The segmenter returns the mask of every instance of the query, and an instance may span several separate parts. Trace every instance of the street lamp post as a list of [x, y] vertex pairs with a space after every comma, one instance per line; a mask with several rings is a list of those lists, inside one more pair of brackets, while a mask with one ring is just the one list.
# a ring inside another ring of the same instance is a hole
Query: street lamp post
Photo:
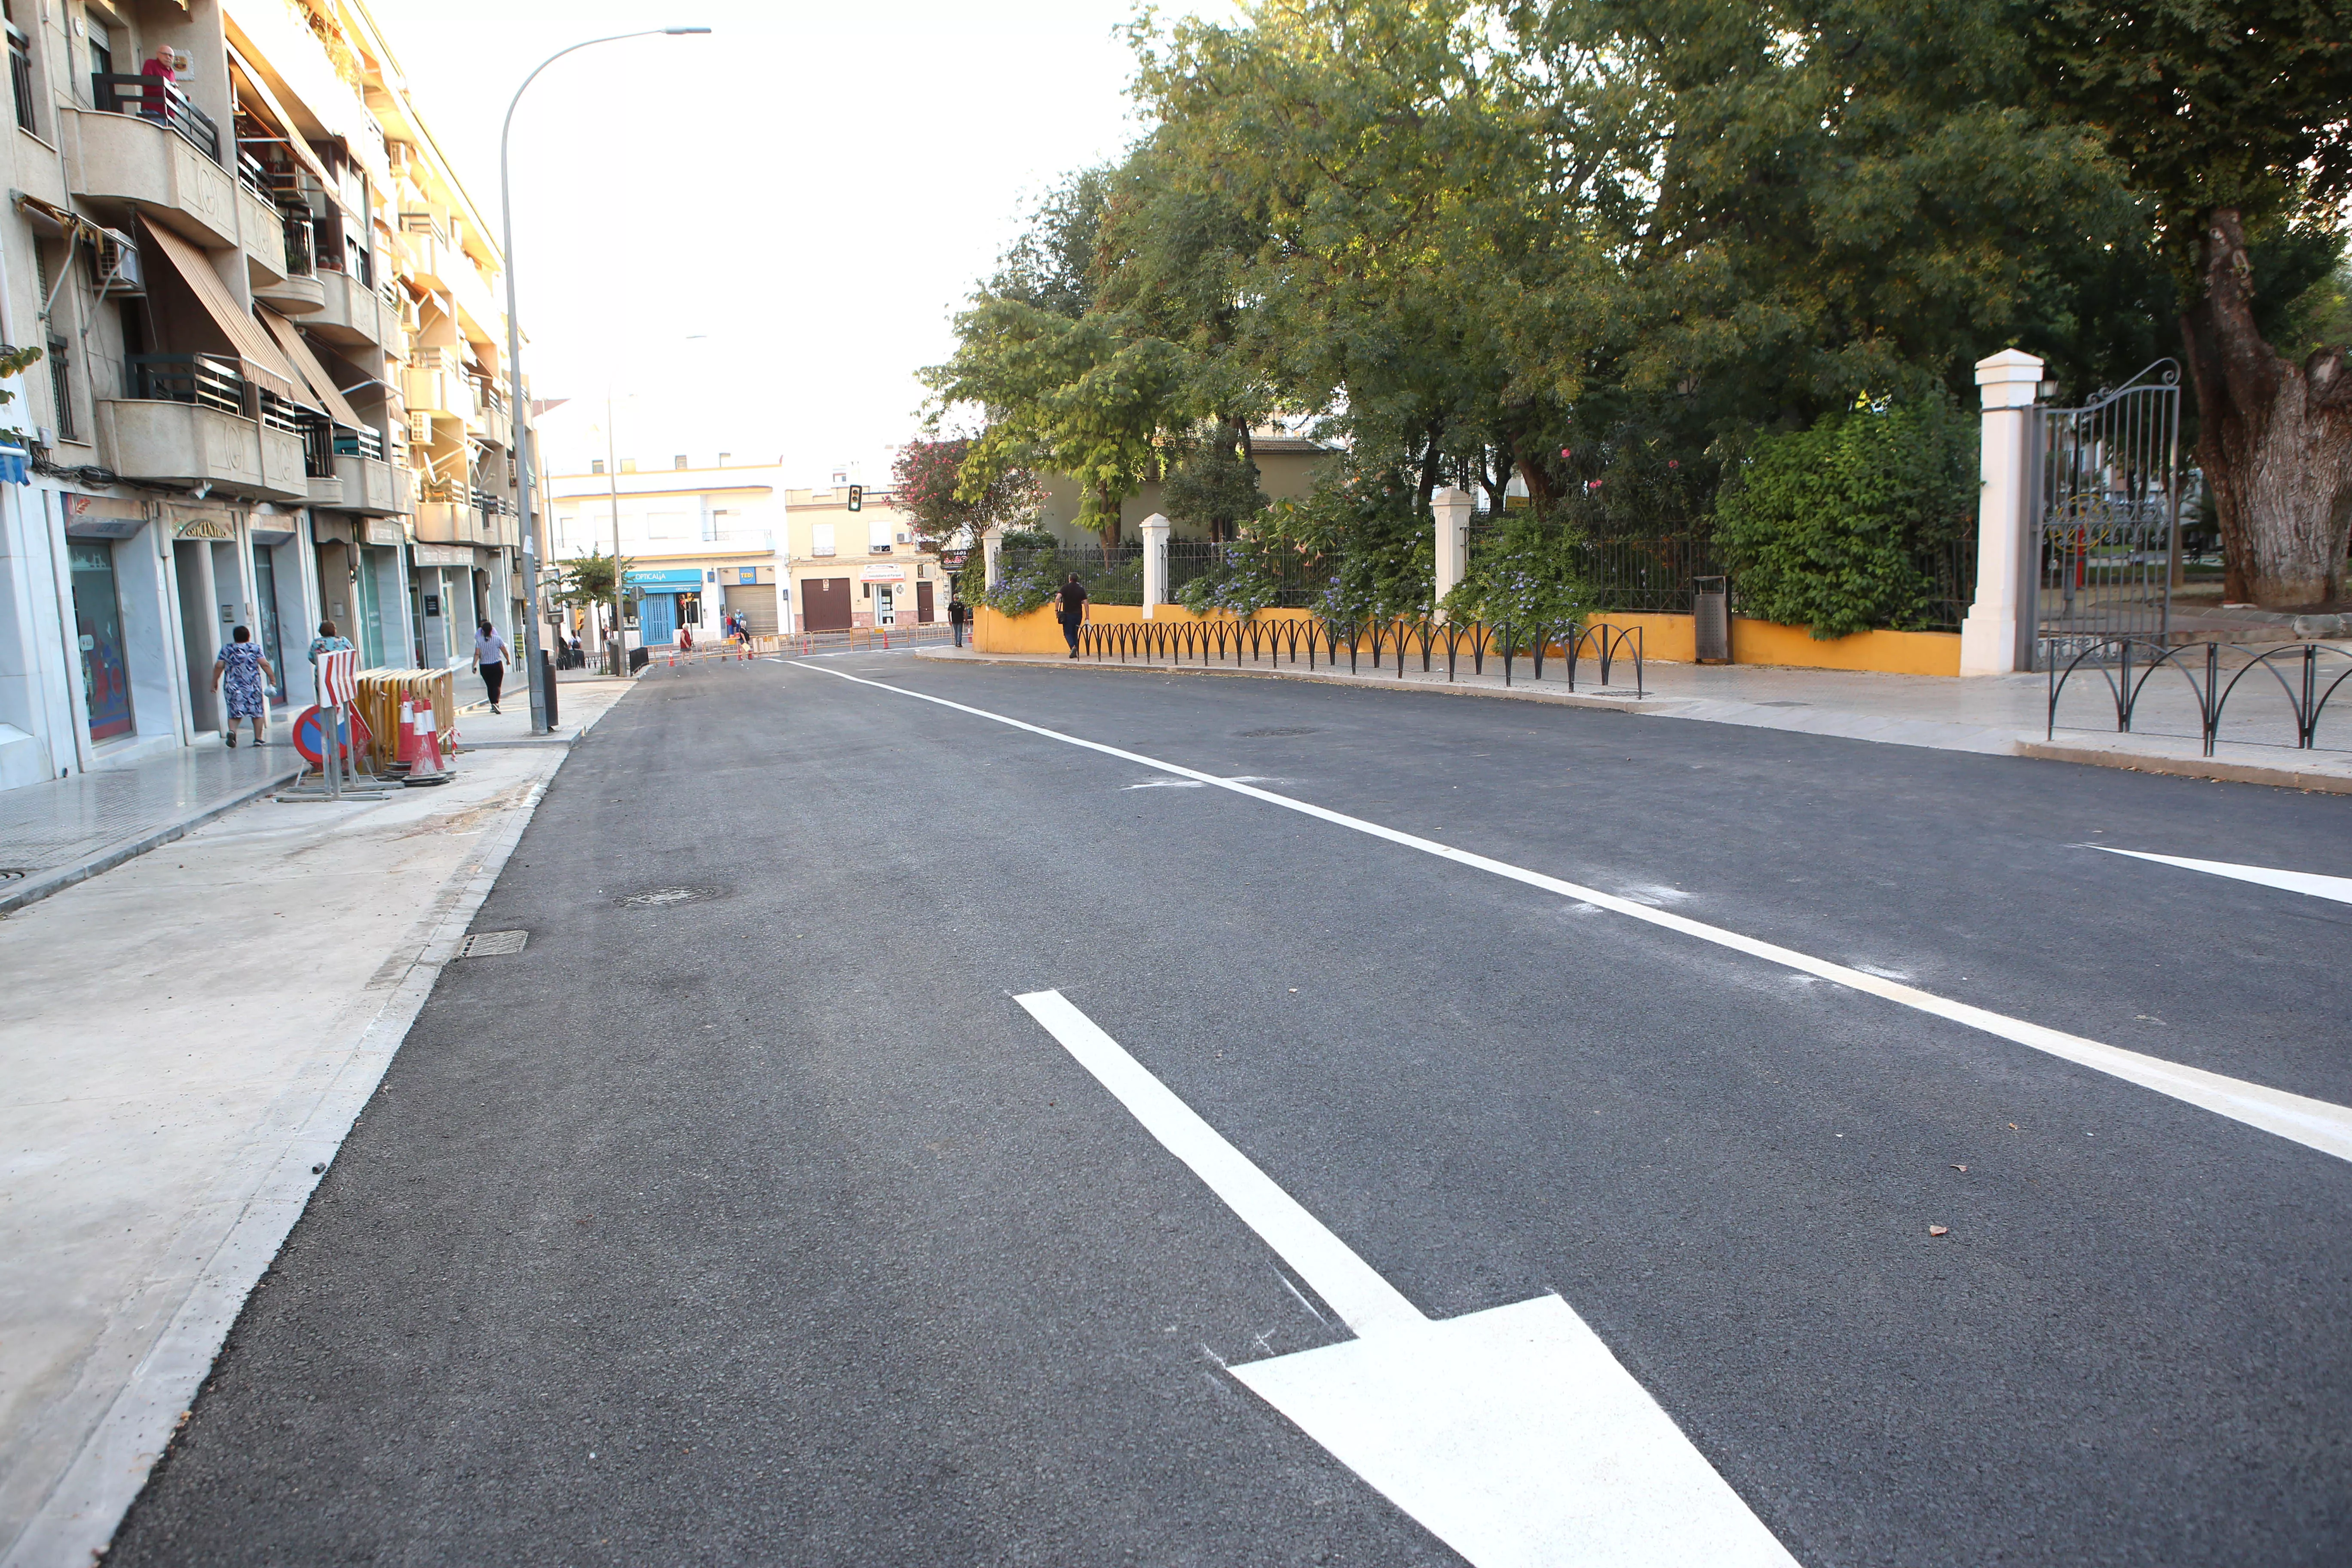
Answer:
[[[522, 436], [526, 412], [520, 367], [516, 274], [511, 216], [511, 189], [508, 152], [512, 121], [522, 95], [545, 68], [564, 56], [593, 45], [646, 37], [709, 34], [706, 26], [670, 26], [583, 40], [549, 56], [525, 78], [511, 100], [502, 126], [500, 162], [502, 234], [508, 317], [508, 363], [510, 395], [509, 442], [517, 458], [523, 565], [526, 593], [525, 660], [532, 733], [547, 733], [549, 725], [541, 671], [541, 601], [535, 531], [531, 500], [531, 453]], [[615, 546], [616, 588], [618, 552]]]

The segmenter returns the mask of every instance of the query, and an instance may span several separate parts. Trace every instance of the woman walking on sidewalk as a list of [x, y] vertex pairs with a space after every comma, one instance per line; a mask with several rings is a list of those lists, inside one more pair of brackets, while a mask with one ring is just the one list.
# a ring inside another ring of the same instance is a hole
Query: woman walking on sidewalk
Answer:
[[214, 690], [221, 690], [226, 679], [226, 721], [223, 727], [226, 744], [232, 749], [236, 745], [239, 721], [248, 719], [252, 721], [256, 747], [267, 745], [268, 688], [278, 679], [257, 645], [252, 642], [249, 628], [241, 625], [233, 627], [233, 643], [223, 647], [215, 662], [212, 682]]
[[479, 623], [475, 641], [473, 660], [485, 684], [491, 713], [499, 714], [504, 668], [509, 648], [488, 618]]

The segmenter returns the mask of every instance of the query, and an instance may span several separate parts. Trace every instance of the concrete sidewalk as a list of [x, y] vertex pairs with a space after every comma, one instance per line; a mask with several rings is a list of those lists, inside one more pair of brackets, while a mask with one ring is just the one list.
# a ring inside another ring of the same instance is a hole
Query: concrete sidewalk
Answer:
[[[0, 920], [0, 973], [20, 979], [0, 1026], [0, 1250], [11, 1266], [0, 1274], [0, 1565], [84, 1563], [104, 1545], [208, 1370], [224, 1335], [270, 1262], [474, 915], [568, 747], [559, 743], [464, 754], [451, 784], [335, 805], [259, 799], [186, 832], [167, 854], [149, 854]], [[568, 717], [585, 727], [631, 689], [615, 682], [565, 691]]]
[[1932, 748], [2037, 758], [2334, 793], [2352, 793], [2352, 682], [2325, 712], [2318, 734], [2321, 749], [2297, 749], [2289, 706], [2273, 681], [2265, 689], [2257, 674], [2231, 700], [2214, 757], [2203, 756], [2198, 706], [2178, 674], [2163, 669], [2141, 689], [2131, 733], [2116, 732], [2115, 698], [2105, 677], [2088, 665], [2074, 672], [2060, 696], [2055, 731], [2045, 737], [2050, 683], [2043, 673], [1966, 679], [1764, 667], [1644, 663], [1637, 694], [1633, 667], [1619, 659], [1605, 686], [1592, 659], [1580, 660], [1575, 692], [1570, 691], [1562, 661], [1548, 658], [1540, 680], [1525, 657], [1516, 659], [1508, 685], [1494, 655], [1474, 674], [1466, 656], [1448, 680], [1441, 649], [1424, 675], [1416, 644], [1402, 678], [1391, 661], [1375, 672], [1362, 657], [1356, 670], [1249, 661], [1208, 664], [987, 654], [968, 648], [923, 648], [915, 657], [934, 660], [1286, 679], [1545, 702]]

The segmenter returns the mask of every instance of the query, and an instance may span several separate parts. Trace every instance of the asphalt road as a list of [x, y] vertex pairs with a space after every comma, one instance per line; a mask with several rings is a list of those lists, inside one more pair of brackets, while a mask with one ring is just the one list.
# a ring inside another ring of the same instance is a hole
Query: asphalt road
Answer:
[[[117, 1540], [110, 1563], [1448, 1563], [1462, 1561], [1226, 1370], [1350, 1337], [1316, 1294], [1013, 1000], [1056, 988], [1432, 1320], [1559, 1293], [1795, 1559], [1806, 1564], [2339, 1564], [2352, 1559], [2352, 1163], [1948, 1019], [1235, 793], [826, 673], [813, 661], [649, 675], [566, 762], [475, 927], [531, 932], [523, 953], [451, 966]], [[1202, 676], [965, 667], [860, 654], [828, 667], [1229, 778], [2094, 1040], [2338, 1104], [2352, 1103], [2347, 904], [2103, 853], [2088, 845], [2352, 877], [2352, 799], [1543, 706]]]

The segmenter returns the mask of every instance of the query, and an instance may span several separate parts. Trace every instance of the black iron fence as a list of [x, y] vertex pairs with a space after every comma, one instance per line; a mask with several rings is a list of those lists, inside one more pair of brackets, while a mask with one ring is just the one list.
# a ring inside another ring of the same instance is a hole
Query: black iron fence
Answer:
[[1433, 674], [1442, 658], [1446, 680], [1457, 680], [1465, 662], [1473, 674], [1484, 674], [1486, 662], [1495, 661], [1507, 686], [1514, 685], [1523, 660], [1532, 679], [1542, 679], [1548, 661], [1573, 693], [1582, 668], [1594, 668], [1603, 689], [1609, 688], [1615, 669], [1631, 665], [1634, 697], [1644, 697], [1642, 629], [1570, 622], [1554, 626], [1520, 627], [1419, 617], [1345, 620], [1316, 616], [1284, 615], [1265, 616], [1153, 619], [1135, 622], [1086, 620], [1079, 628], [1078, 653], [1102, 661], [1215, 665], [1273, 669], [1286, 662], [1294, 668], [1337, 669], [1343, 656], [1350, 674], [1390, 668], [1401, 680], [1417, 658], [1423, 674]]
[[305, 476], [313, 479], [331, 479], [336, 477], [335, 459], [335, 430], [331, 421], [322, 416], [305, 411], [298, 417], [304, 455]]
[[2331, 645], [2308, 643], [2265, 647], [2212, 642], [2175, 646], [2152, 638], [2123, 637], [2102, 639], [2079, 650], [2062, 667], [2050, 661], [2046, 738], [2053, 738], [2059, 701], [2070, 679], [2085, 665], [2103, 678], [2115, 706], [2117, 732], [2129, 732], [2150, 679], [2168, 669], [2182, 678], [2192, 699], [2206, 757], [2213, 755], [2229, 702], [2249, 676], [2257, 677], [2239, 712], [2244, 713], [2255, 693], [2283, 695], [2297, 749], [2316, 749], [2319, 721], [2330, 700], [2352, 675], [2352, 654]]
[[1139, 543], [1105, 546], [1094, 542], [1044, 547], [1006, 548], [1000, 552], [999, 565], [1002, 581], [1009, 586], [1055, 587], [1076, 574], [1092, 603], [1141, 605], [1142, 600], [1144, 547]]

